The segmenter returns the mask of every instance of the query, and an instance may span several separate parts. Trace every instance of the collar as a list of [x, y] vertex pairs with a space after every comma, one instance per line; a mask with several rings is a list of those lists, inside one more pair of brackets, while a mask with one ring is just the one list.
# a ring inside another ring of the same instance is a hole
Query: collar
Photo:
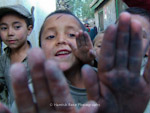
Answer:
[[[4, 53], [5, 51], [6, 55], [10, 55], [11, 49], [9, 47], [5, 47], [7, 48], [4, 48]], [[30, 42], [30, 41], [27, 40], [28, 45], [29, 43], [30, 48], [32, 48], [32, 46]]]

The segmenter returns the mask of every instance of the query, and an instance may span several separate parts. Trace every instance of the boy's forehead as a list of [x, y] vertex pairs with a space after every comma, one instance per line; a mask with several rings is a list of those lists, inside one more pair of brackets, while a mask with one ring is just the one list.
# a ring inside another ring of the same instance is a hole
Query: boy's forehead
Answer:
[[76, 18], [73, 16], [69, 14], [61, 13], [56, 13], [58, 14], [54, 14], [49, 17], [49, 19], [52, 18], [55, 20], [66, 19], [67, 18], [68, 20], [68, 18], [72, 20], [74, 20], [78, 22]]
[[131, 17], [131, 19], [136, 20], [139, 22], [140, 22], [140, 23], [143, 29], [144, 28], [149, 30], [150, 28], [150, 22], [147, 17], [137, 14], [132, 14]]
[[72, 26], [76, 26], [80, 27], [81, 30], [81, 26], [78, 20], [73, 16], [69, 14], [65, 14], [59, 13], [61, 14], [57, 13], [59, 14], [54, 14], [47, 18], [44, 24], [44, 27], [46, 25], [47, 26], [51, 26], [59, 24], [64, 25]]
[[146, 22], [150, 23], [147, 17], [145, 16], [143, 16], [139, 14], [131, 14], [131, 19], [135, 19], [139, 21], [143, 21], [141, 22], [148, 21]]
[[13, 14], [9, 13], [8, 14], [4, 14], [4, 15], [0, 17], [0, 21], [4, 18], [11, 18], [8, 16], [12, 16], [16, 18], [22, 19], [24, 19], [20, 17], [22, 16], [20, 14], [12, 13]]

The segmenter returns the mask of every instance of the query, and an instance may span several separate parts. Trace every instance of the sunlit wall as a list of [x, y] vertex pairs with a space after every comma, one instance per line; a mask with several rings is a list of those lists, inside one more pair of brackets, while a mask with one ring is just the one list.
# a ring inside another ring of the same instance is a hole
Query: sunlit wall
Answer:
[[[39, 32], [40, 28], [43, 23], [44, 20], [47, 15], [56, 9], [56, 0], [0, 0], [0, 6], [10, 5], [15, 4], [22, 4], [24, 6], [30, 11], [32, 6], [36, 7], [35, 8], [34, 13], [35, 22], [34, 23], [34, 28], [31, 35], [27, 38], [31, 41], [33, 47], [38, 47], [38, 40]], [[4, 49], [4, 44], [3, 47]]]

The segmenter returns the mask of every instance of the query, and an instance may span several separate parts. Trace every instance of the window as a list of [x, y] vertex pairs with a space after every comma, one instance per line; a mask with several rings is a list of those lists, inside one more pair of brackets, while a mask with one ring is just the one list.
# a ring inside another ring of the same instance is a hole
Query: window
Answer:
[[103, 11], [100, 11], [98, 14], [99, 22], [99, 26], [98, 31], [103, 31], [104, 29], [104, 24]]

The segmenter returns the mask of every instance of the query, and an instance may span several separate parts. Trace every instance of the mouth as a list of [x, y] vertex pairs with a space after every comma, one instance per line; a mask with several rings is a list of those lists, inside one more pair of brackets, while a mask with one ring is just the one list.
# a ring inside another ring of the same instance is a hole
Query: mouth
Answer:
[[68, 50], [60, 50], [56, 52], [55, 56], [65, 56], [70, 54], [72, 52]]
[[13, 44], [17, 41], [15, 40], [8, 40], [8, 43]]

